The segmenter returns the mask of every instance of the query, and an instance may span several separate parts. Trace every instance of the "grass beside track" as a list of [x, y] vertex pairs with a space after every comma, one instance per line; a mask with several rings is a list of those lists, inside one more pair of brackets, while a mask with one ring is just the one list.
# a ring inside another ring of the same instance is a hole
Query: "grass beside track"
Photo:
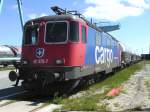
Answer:
[[[113, 75], [110, 76], [104, 80], [91, 86], [86, 90], [85, 89], [85, 94], [80, 96], [81, 97], [71, 98], [55, 98], [53, 102], [54, 103], [61, 104], [63, 105], [61, 110], [70, 111], [106, 111], [106, 106], [101, 104], [100, 101], [105, 100], [103, 99], [107, 99], [110, 97], [106, 97], [106, 93], [111, 89], [115, 87], [121, 86], [121, 84], [129, 79], [131, 75], [133, 75], [136, 71], [141, 70], [144, 65], [146, 64], [150, 64], [150, 61], [142, 61], [140, 62], [122, 70], [118, 72]], [[96, 91], [103, 89], [101, 88], [106, 88], [103, 93], [96, 94]], [[57, 109], [56, 111], [58, 111]]]
[[13, 66], [9, 66], [7, 67], [0, 67], [0, 71], [10, 70], [14, 70], [16, 68]]

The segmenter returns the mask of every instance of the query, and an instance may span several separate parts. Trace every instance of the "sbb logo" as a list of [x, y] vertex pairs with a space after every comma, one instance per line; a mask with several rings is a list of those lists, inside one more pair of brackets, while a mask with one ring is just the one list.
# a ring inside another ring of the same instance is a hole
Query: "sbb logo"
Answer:
[[110, 63], [114, 62], [113, 61], [113, 53], [112, 49], [110, 49], [102, 47], [96, 46], [95, 51], [95, 58], [96, 64], [104, 64], [105, 63], [109, 69], [110, 66]]
[[44, 48], [37, 48], [36, 51], [36, 57], [39, 58], [43, 57], [44, 56], [44, 52], [45, 52]]

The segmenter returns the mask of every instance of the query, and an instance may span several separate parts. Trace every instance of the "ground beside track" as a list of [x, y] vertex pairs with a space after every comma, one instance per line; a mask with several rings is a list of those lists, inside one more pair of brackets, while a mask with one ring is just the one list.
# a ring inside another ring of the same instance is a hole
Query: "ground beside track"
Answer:
[[[150, 79], [150, 75], [145, 75], [149, 78], [145, 79], [144, 74], [148, 74], [150, 70], [150, 65], [146, 65], [149, 64], [150, 64], [150, 61], [145, 61], [147, 62], [142, 62], [138, 63], [120, 71], [113, 75], [112, 75], [99, 83], [93, 85], [88, 88], [87, 89], [77, 93], [78, 94], [73, 95], [66, 99], [61, 98], [63, 99], [58, 98], [56, 102], [57, 103], [63, 105], [61, 109], [61, 110], [72, 111], [116, 111], [120, 109], [124, 104], [131, 104], [133, 98], [130, 99], [130, 103], [126, 102], [122, 103], [122, 105], [119, 101], [121, 100], [122, 102], [125, 100], [119, 99], [114, 101], [115, 103], [113, 104], [113, 99], [117, 98], [115, 97], [107, 97], [106, 95], [112, 88], [122, 86], [123, 88], [121, 93], [116, 97], [120, 97], [121, 94], [125, 94], [128, 98], [129, 95], [129, 97], [133, 96], [132, 93], [135, 93], [139, 91], [142, 91], [138, 93], [142, 93], [143, 89], [150, 92], [150, 88], [149, 90], [145, 89], [147, 88], [142, 84], [150, 86]], [[139, 85], [139, 82], [135, 82], [133, 88], [132, 87], [132, 83], [128, 83], [130, 82], [139, 81], [140, 78], [137, 78], [136, 80], [136, 76], [139, 75], [140, 73], [140, 76], [143, 76], [141, 83]], [[137, 107], [135, 106], [138, 106], [133, 104], [132, 109], [130, 106], [123, 109], [129, 111]], [[141, 99], [140, 95], [138, 95], [134, 98], [134, 102], [136, 102], [137, 99]], [[149, 100], [147, 96], [146, 96], [144, 101]], [[137, 87], [139, 87], [138, 88], [136, 92], [134, 92], [136, 89], [132, 89]], [[128, 90], [133, 92], [129, 92], [129, 94], [128, 95]], [[147, 101], [147, 105], [150, 106], [150, 105]], [[140, 100], [138, 104], [142, 103], [141, 102]], [[59, 111], [59, 109], [55, 111]], [[124, 97], [125, 99], [127, 98], [125, 97]], [[116, 107], [116, 108], [113, 107], [117, 106]], [[144, 93], [147, 94], [146, 92]], [[120, 104], [121, 106], [118, 105]], [[146, 105], [145, 103], [144, 106]], [[146, 66], [146, 70], [145, 68]]]
[[[11, 82], [8, 78], [8, 73], [9, 75], [10, 70], [6, 70], [8, 71], [0, 71], [0, 100], [6, 97], [7, 96], [18, 93], [19, 92], [23, 91], [24, 90], [19, 87], [21, 86], [16, 87], [12, 86], [16, 83], [15, 82]], [[20, 86], [20, 83], [19, 84]]]
[[148, 64], [144, 66], [144, 68], [140, 71], [135, 73], [135, 75], [132, 75], [128, 81], [124, 83], [123, 84], [123, 92], [121, 93], [117, 96], [111, 99], [106, 99], [102, 101], [103, 103], [103, 104], [107, 105], [107, 110], [112, 111], [148, 111], [146, 112], [150, 111], [150, 64]]
[[0, 71], [13, 70], [15, 70], [15, 67], [12, 65], [6, 66], [8, 67], [2, 67], [4, 66], [0, 65]]
[[11, 70], [8, 70], [4, 71], [0, 71], [0, 90], [3, 90], [1, 89], [12, 87], [13, 83], [14, 84], [16, 83], [9, 81], [8, 76], [8, 75], [10, 71]]

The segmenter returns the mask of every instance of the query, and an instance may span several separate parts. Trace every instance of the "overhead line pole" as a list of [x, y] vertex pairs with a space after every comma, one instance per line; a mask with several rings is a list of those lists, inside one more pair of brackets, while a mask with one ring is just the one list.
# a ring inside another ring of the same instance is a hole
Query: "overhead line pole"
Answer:
[[0, 13], [1, 13], [3, 2], [3, 0], [0, 0]]
[[24, 25], [23, 17], [22, 10], [22, 6], [21, 8], [22, 3], [21, 0], [17, 0], [18, 7], [20, 19], [21, 23], [22, 31], [23, 33], [23, 30], [24, 28], [23, 29]]

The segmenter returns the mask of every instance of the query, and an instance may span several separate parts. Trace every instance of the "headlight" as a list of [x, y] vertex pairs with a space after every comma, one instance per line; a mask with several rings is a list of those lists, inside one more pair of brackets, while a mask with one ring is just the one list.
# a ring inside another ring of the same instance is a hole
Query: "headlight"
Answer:
[[63, 65], [65, 62], [65, 60], [63, 59], [58, 59], [55, 61], [56, 65]]

